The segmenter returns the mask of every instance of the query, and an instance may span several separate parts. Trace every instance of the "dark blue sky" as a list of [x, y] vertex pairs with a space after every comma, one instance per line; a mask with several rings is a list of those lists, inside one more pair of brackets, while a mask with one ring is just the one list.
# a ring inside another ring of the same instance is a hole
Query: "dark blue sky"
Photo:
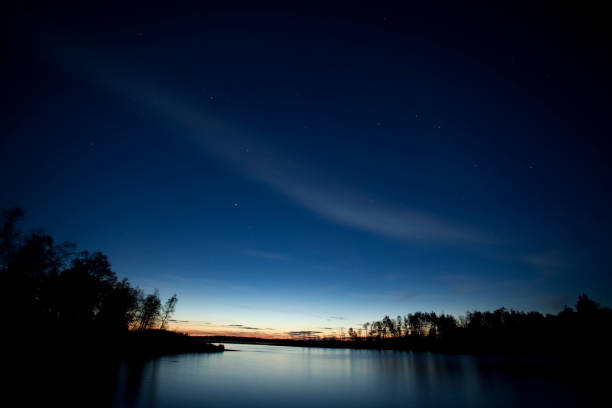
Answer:
[[391, 315], [426, 309], [460, 314], [469, 309], [493, 309], [501, 306], [555, 312], [584, 292], [608, 306], [611, 302], [609, 125], [610, 97], [610, 47], [604, 41], [607, 31], [597, 10], [360, 8], [314, 9], [271, 8], [199, 9], [129, 8], [80, 9], [15, 6], [7, 10], [4, 103], [0, 152], [0, 206], [24, 205], [29, 227], [42, 227], [58, 239], [74, 241], [80, 248], [107, 253], [117, 273], [148, 291], [158, 287], [164, 297], [177, 292], [179, 327], [195, 332], [276, 333], [299, 330], [334, 331]]

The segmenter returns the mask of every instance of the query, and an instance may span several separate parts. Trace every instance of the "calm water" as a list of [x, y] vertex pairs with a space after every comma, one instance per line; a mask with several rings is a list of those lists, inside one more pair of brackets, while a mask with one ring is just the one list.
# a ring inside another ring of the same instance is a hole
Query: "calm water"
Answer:
[[163, 357], [142, 363], [124, 364], [120, 367], [114, 404], [121, 407], [335, 407], [428, 407], [447, 406], [460, 407], [509, 406], [533, 407], [584, 406], [586, 394], [569, 378], [556, 368], [542, 362], [460, 356], [447, 356], [434, 354], [385, 351], [302, 348], [258, 345], [227, 344], [225, 348], [239, 350], [213, 354], [193, 354]]

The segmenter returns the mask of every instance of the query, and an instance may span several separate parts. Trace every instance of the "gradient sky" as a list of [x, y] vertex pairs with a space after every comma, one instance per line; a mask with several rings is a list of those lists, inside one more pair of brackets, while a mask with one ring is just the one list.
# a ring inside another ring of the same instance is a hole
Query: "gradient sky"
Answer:
[[275, 335], [304, 330], [334, 333], [377, 319], [420, 310], [462, 314], [467, 310], [509, 308], [555, 312], [584, 292], [605, 305], [612, 304], [610, 186], [610, 51], [605, 24], [596, 9], [583, 14], [572, 10], [337, 7], [324, 9], [272, 8], [157, 8], [148, 6], [92, 9], [13, 6], [4, 14], [7, 45], [2, 71], [4, 104], [0, 145], [0, 207], [24, 206], [29, 228], [42, 227], [59, 241], [75, 241], [79, 248], [106, 252], [117, 274], [149, 292], [158, 287], [163, 298], [178, 293], [175, 328], [196, 333]]

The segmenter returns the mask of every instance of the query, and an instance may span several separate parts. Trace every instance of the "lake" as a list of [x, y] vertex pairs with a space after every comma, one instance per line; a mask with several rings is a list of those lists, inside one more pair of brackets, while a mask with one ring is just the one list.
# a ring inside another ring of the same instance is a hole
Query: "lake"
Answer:
[[517, 359], [370, 350], [308, 348], [259, 345], [225, 344], [226, 348], [236, 350], [210, 354], [188, 354], [162, 357], [139, 363], [123, 363], [118, 372], [114, 405], [120, 407], [345, 407], [542, 407], [585, 406], [588, 393], [556, 365], [535, 359]]

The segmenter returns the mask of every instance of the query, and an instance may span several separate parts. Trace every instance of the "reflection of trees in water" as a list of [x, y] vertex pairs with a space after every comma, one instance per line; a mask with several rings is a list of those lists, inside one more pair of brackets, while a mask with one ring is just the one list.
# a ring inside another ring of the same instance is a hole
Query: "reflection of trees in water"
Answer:
[[376, 385], [383, 388], [383, 393], [391, 399], [400, 398], [418, 406], [426, 406], [434, 401], [445, 406], [456, 406], [460, 400], [463, 406], [486, 406], [493, 400], [501, 401], [510, 406], [519, 403], [517, 395], [532, 395], [535, 401], [540, 397], [551, 396], [562, 385], [564, 397], [568, 402], [578, 398], [575, 382], [560, 382], [556, 375], [567, 375], [567, 368], [561, 370], [549, 361], [518, 359], [502, 357], [497, 358], [465, 355], [449, 355], [433, 353], [418, 353], [398, 351], [363, 350], [352, 350], [350, 357], [354, 383], [358, 383], [369, 377], [362, 373], [369, 373], [377, 377]]
[[[285, 406], [279, 402], [295, 402], [295, 406], [452, 406], [462, 407], [495, 406], [533, 406], [533, 402], [542, 402], [545, 397], [549, 398], [548, 404], [534, 406], [567, 406], [577, 401], [575, 392], [537, 373], [538, 362], [500, 358], [370, 350], [297, 349], [287, 350], [271, 347], [268, 352], [247, 351], [214, 355], [183, 355], [175, 357], [165, 357], [149, 363], [122, 366], [119, 389], [123, 390], [121, 407], [135, 406], [146, 407], [154, 405], [165, 406], [207, 406], [248, 406], [249, 402], [266, 404], [258, 406]], [[547, 370], [555, 370], [554, 366], [547, 364]], [[526, 404], [523, 398], [532, 398]], [[261, 369], [252, 372], [253, 366]], [[514, 370], [522, 367], [521, 373]]]
[[120, 407], [151, 407], [155, 406], [160, 359], [156, 358], [151, 360], [143, 360], [127, 361], [121, 364], [117, 382], [115, 398], [115, 406]]
[[[519, 389], [534, 395], [539, 391], [545, 395], [550, 390], [546, 389], [560, 383], [548, 376], [557, 371], [548, 363], [539, 363], [532, 361], [459, 355], [448, 355], [432, 353], [417, 353], [396, 351], [354, 350], [351, 354], [351, 368], [356, 372], [373, 372], [381, 380], [376, 384], [383, 384], [388, 395], [410, 395], [410, 399], [419, 403], [436, 400], [452, 405], [453, 400], [465, 401], [475, 405], [483, 404], [485, 394], [496, 394], [500, 399], [509, 403], [516, 398], [513, 393]], [[442, 383], [444, 387], [444, 395], [439, 395]]]

